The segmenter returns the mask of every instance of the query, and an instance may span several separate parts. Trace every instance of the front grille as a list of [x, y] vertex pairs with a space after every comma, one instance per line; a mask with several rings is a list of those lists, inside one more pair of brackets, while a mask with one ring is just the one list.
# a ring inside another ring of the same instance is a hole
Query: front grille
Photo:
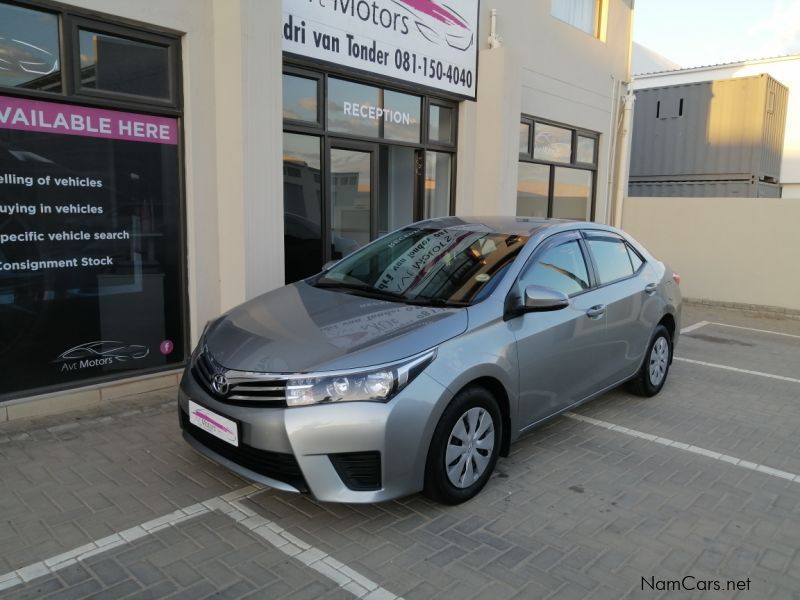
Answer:
[[[217, 364], [206, 350], [200, 353], [192, 367], [192, 375], [204, 389], [215, 398], [226, 403], [241, 406], [286, 407], [286, 380], [276, 376], [265, 375], [261, 376], [256, 376], [242, 372], [227, 370]], [[224, 395], [217, 393], [212, 386], [213, 376], [218, 373], [224, 373], [231, 384], [228, 393]]]
[[335, 469], [346, 486], [353, 491], [372, 491], [381, 489], [381, 456], [379, 451], [329, 454], [330, 459]]
[[182, 429], [189, 433], [195, 440], [219, 455], [241, 466], [259, 474], [291, 485], [301, 492], [308, 492], [308, 487], [298, 463], [293, 455], [257, 449], [240, 442], [238, 447], [229, 444], [192, 424], [187, 413], [180, 408], [180, 421]]

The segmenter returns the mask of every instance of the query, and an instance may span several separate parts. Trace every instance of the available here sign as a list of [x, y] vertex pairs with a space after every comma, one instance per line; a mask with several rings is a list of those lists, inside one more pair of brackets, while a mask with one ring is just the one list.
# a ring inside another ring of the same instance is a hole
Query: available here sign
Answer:
[[285, 52], [422, 85], [471, 99], [475, 99], [477, 84], [477, 54], [478, 0], [283, 0], [282, 41]]

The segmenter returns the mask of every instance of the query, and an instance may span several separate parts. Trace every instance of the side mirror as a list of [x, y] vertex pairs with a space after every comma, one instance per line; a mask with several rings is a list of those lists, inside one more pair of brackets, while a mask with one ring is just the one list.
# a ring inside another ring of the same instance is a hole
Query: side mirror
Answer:
[[562, 292], [547, 287], [536, 285], [530, 285], [525, 288], [523, 307], [524, 312], [560, 310], [569, 306], [570, 301], [568, 296]]

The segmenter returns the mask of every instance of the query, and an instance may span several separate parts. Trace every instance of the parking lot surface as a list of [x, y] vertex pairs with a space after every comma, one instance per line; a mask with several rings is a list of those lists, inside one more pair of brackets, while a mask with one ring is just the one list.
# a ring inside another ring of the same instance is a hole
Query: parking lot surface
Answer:
[[707, 594], [719, 598], [800, 598], [800, 321], [750, 317], [732, 310], [685, 306], [682, 334], [667, 384], [659, 396], [645, 400], [618, 388], [526, 435], [498, 465], [489, 485], [472, 501], [452, 508], [435, 504], [419, 495], [380, 505], [336, 505], [253, 486], [193, 452], [180, 437], [173, 390], [125, 398], [102, 409], [3, 424], [0, 433], [0, 598], [371, 598], [616, 598], [703, 597]]

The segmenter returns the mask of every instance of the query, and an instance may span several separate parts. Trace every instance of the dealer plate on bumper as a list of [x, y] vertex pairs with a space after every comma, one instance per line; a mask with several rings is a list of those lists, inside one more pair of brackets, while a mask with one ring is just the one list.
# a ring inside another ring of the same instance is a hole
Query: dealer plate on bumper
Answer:
[[224, 441], [234, 446], [238, 447], [239, 443], [238, 426], [237, 422], [216, 413], [190, 400], [189, 403], [189, 417], [190, 423]]

